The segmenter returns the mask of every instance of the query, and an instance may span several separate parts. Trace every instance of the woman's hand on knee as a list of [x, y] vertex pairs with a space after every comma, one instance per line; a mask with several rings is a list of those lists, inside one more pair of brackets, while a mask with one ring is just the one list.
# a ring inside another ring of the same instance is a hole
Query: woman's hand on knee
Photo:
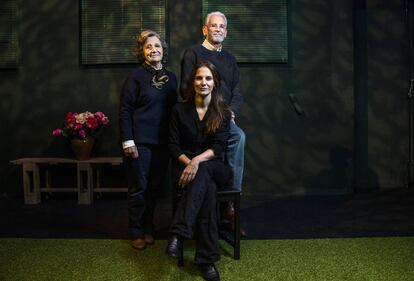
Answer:
[[197, 173], [199, 165], [199, 162], [196, 160], [192, 159], [190, 162], [184, 169], [179, 180], [178, 185], [182, 188], [183, 188], [194, 179]]

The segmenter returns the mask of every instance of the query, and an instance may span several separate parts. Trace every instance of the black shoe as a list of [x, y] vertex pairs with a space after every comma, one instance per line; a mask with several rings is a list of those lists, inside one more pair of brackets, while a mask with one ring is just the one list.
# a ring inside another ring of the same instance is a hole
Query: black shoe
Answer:
[[180, 258], [182, 254], [182, 242], [178, 236], [177, 235], [173, 235], [168, 241], [167, 247], [166, 250], [166, 254], [171, 257], [176, 258]]
[[201, 264], [199, 265], [202, 277], [206, 280], [211, 281], [220, 281], [220, 277], [219, 273], [216, 268], [214, 264], [213, 263], [211, 264]]

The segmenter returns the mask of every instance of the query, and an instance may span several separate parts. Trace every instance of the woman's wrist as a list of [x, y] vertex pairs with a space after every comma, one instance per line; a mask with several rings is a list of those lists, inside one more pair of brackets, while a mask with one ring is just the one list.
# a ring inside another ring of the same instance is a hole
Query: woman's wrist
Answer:
[[181, 154], [178, 158], [178, 160], [182, 165], [187, 166], [191, 161], [185, 154]]
[[191, 160], [192, 163], [198, 165], [199, 165], [200, 161], [198, 157], [197, 156], [192, 159]]

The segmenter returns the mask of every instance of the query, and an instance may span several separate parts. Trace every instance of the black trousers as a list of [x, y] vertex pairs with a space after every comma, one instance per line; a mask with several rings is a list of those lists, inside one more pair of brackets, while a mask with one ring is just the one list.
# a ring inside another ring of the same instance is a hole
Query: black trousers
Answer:
[[[178, 205], [172, 221], [170, 232], [181, 236], [188, 239], [196, 237], [196, 249], [195, 262], [200, 264], [207, 263], [213, 263], [220, 260], [217, 213], [216, 204], [216, 191], [227, 183], [231, 179], [232, 173], [230, 168], [220, 160], [210, 160], [200, 164], [195, 179], [184, 188], [182, 199]], [[177, 183], [184, 167], [177, 163], [172, 166], [173, 179], [173, 183]]]
[[137, 145], [139, 156], [138, 158], [125, 158], [128, 178], [128, 205], [129, 227], [131, 239], [141, 238], [146, 234], [151, 234], [154, 229], [153, 222], [154, 212], [156, 205], [157, 195], [161, 194], [165, 177], [169, 162], [169, 155], [167, 146], [163, 145]]

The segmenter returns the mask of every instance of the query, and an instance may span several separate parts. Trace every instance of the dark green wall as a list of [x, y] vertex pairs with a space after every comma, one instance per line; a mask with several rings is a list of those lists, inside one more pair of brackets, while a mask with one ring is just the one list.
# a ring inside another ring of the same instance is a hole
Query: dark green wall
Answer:
[[407, 107], [408, 103], [407, 96], [410, 78], [409, 51], [409, 43], [407, 31], [406, 1], [388, 1], [392, 3], [381, 4], [376, 1], [372, 1], [368, 6], [367, 21], [369, 29], [368, 34], [368, 140], [368, 157], [371, 168], [378, 178], [379, 186], [384, 187], [405, 186], [406, 179], [408, 152], [408, 120]]
[[[291, 63], [287, 65], [241, 65], [242, 81], [245, 103], [238, 123], [247, 133], [246, 164], [244, 191], [248, 195], [317, 194], [352, 193], [352, 163], [354, 128], [353, 124], [354, 102], [354, 71], [353, 12], [352, 1], [328, 0], [291, 0], [290, 5]], [[2, 134], [0, 164], [2, 193], [17, 194], [21, 183], [19, 167], [9, 165], [9, 160], [31, 156], [69, 156], [70, 152], [65, 142], [52, 136], [51, 131], [60, 125], [67, 111], [104, 111], [112, 122], [99, 140], [96, 153], [100, 155], [118, 155], [117, 111], [120, 88], [130, 68], [126, 67], [80, 68], [79, 63], [79, 9], [77, 1], [67, 0], [22, 0], [20, 33], [21, 61], [18, 71], [1, 71], [0, 83], [1, 128]], [[369, 170], [368, 188], [390, 188], [403, 186], [407, 151], [407, 110], [405, 97], [409, 75], [407, 30], [404, 24], [404, 4], [387, 6], [385, 1], [367, 1], [368, 116]], [[200, 1], [170, 0], [169, 5], [170, 68], [179, 75], [179, 63], [184, 48], [200, 41]], [[306, 116], [297, 116], [288, 98], [289, 93], [295, 94]], [[231, 33], [231, 21], [227, 32]]]

